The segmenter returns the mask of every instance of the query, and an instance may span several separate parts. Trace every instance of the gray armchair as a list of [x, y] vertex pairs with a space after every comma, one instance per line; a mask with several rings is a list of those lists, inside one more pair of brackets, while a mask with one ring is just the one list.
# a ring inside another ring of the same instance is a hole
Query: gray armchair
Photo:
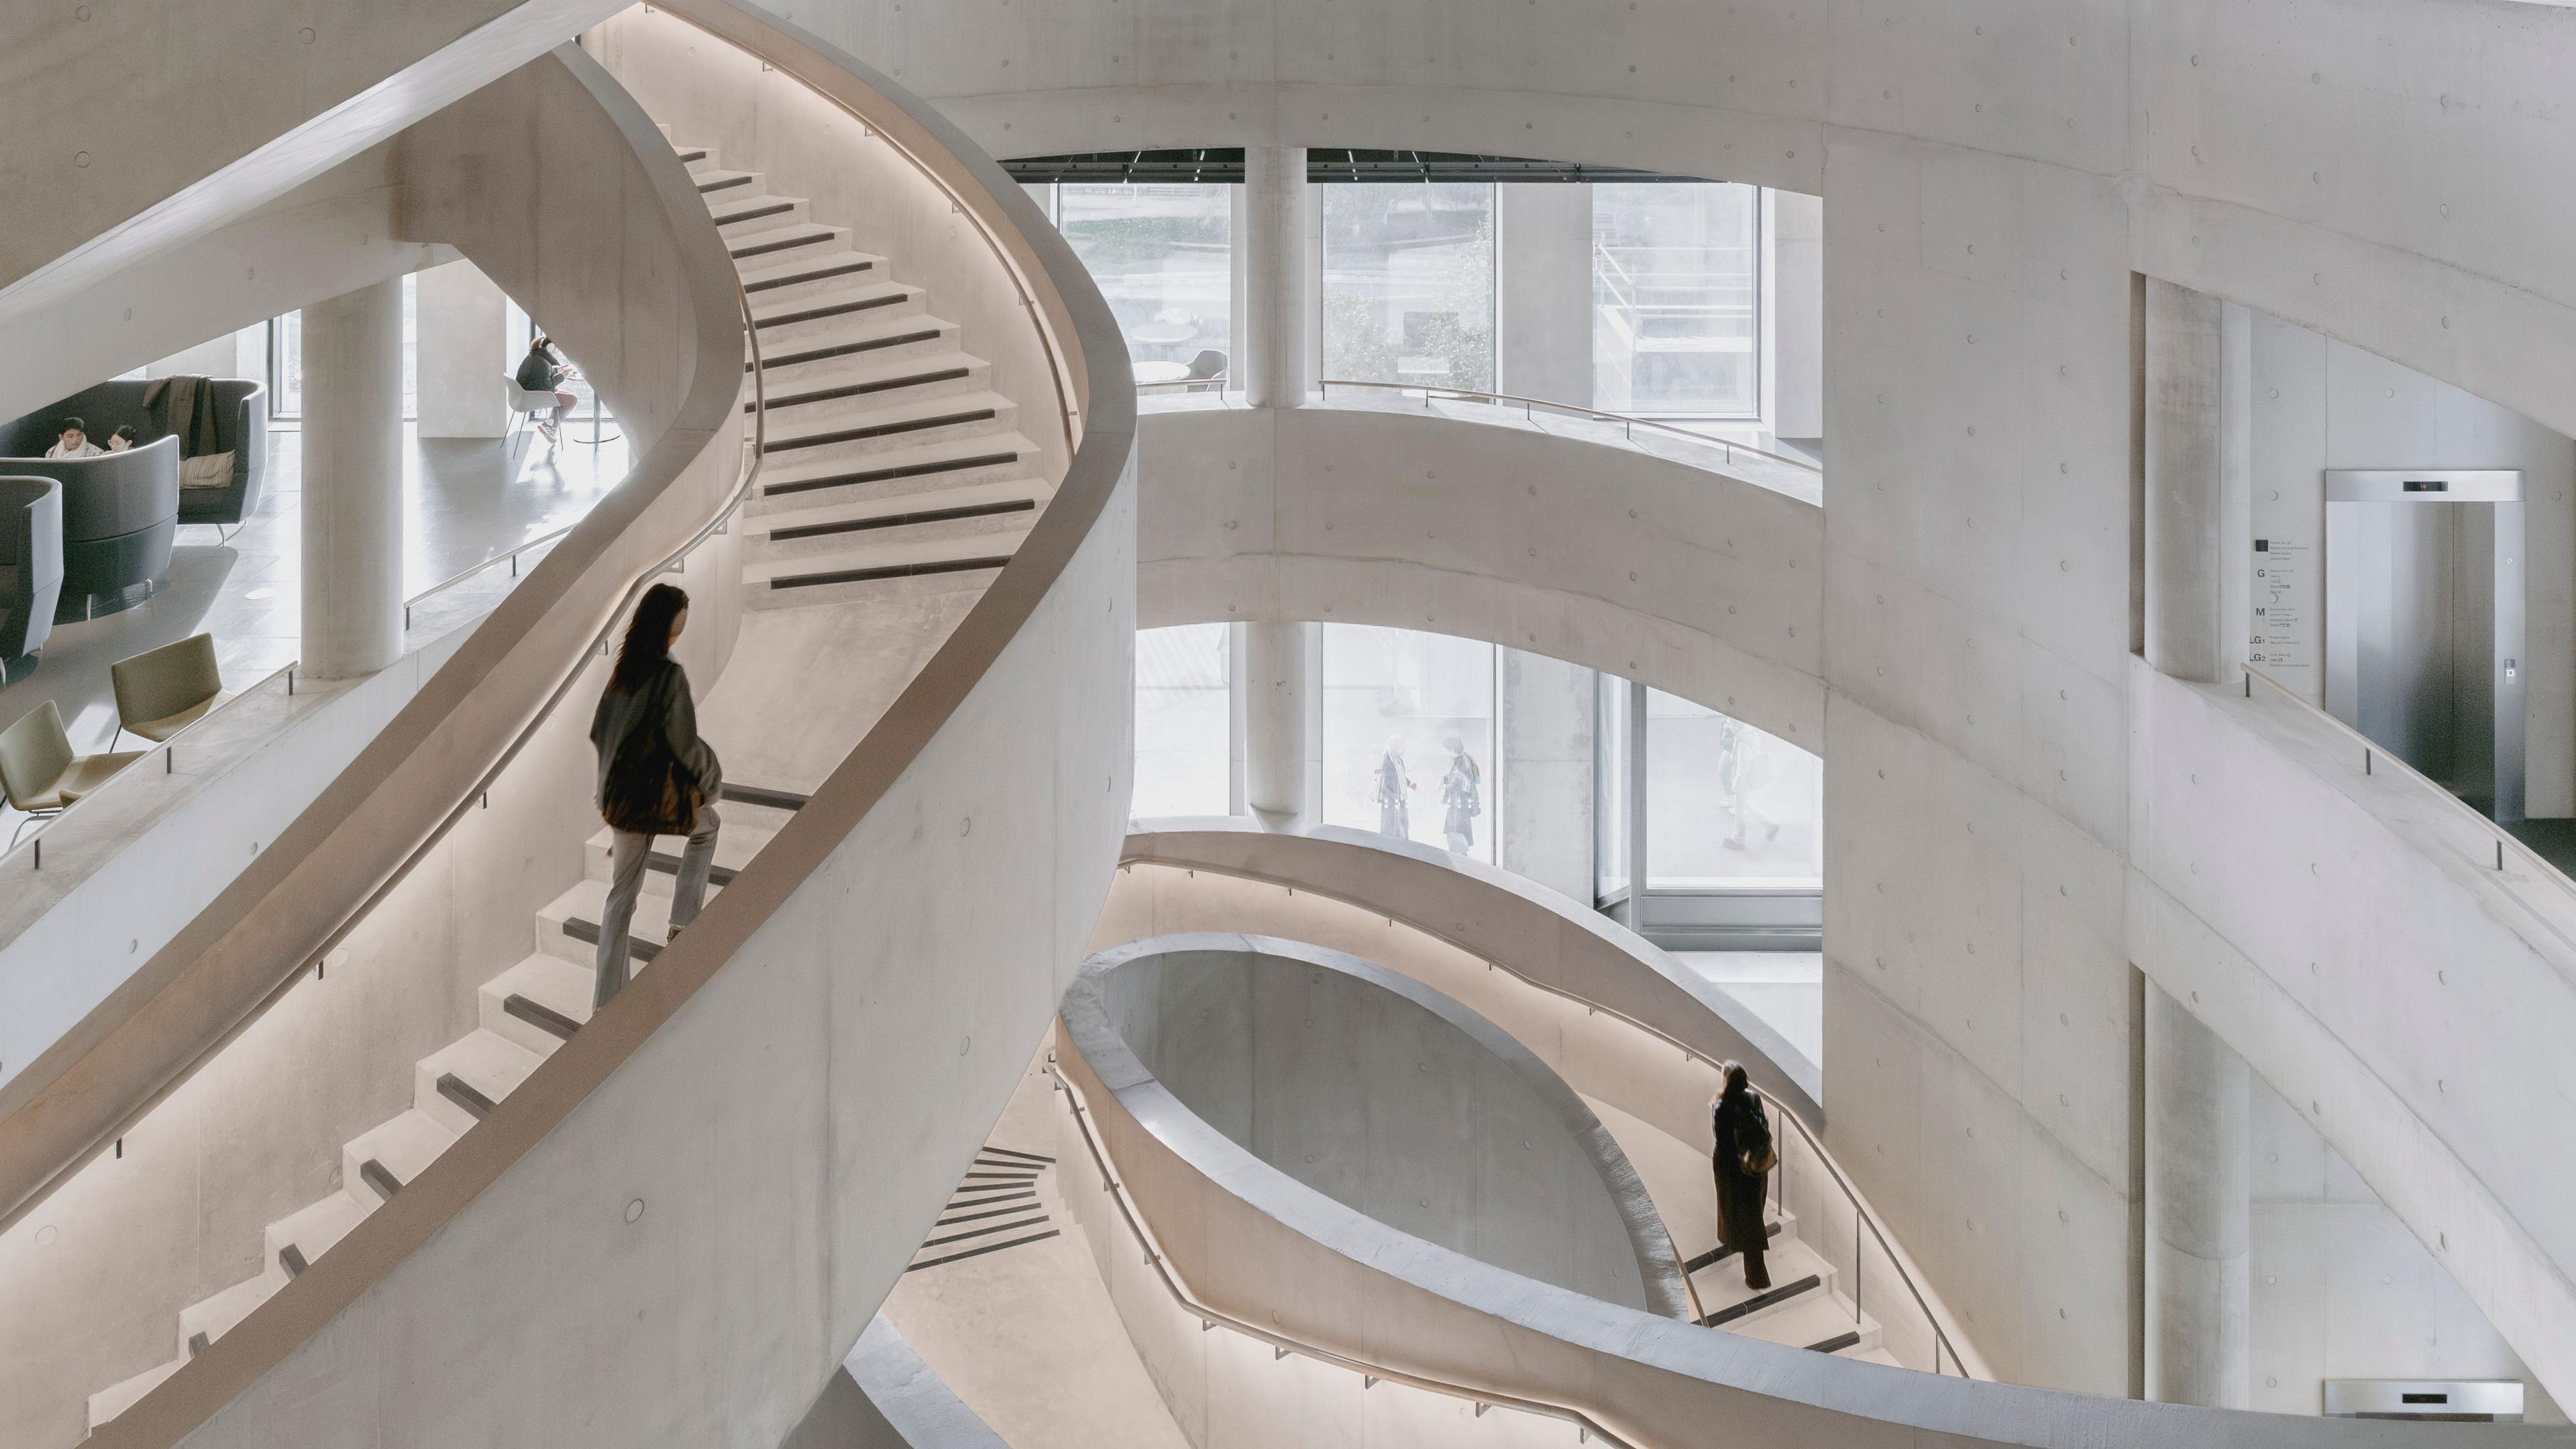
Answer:
[[0, 473], [52, 478], [61, 485], [61, 585], [53, 621], [66, 622], [116, 612], [144, 600], [169, 573], [179, 509], [179, 443], [176, 437], [165, 437], [125, 452], [76, 459], [0, 458]]
[[[264, 385], [250, 379], [209, 379], [217, 426], [217, 451], [232, 451], [235, 460], [229, 485], [219, 488], [187, 488], [180, 493], [177, 523], [236, 526], [246, 520], [258, 503], [265, 474], [268, 439], [268, 399]], [[131, 424], [142, 441], [158, 440], [186, 422], [166, 416], [167, 399], [149, 408], [142, 401], [151, 381], [112, 380], [91, 387], [0, 427], [0, 459], [39, 458], [55, 441], [60, 418], [69, 415], [85, 419], [91, 439], [102, 444], [117, 425]], [[19, 472], [13, 465], [0, 471]]]
[[61, 487], [53, 478], [0, 476], [0, 685], [22, 678], [35, 667], [35, 656], [48, 636], [63, 578]]

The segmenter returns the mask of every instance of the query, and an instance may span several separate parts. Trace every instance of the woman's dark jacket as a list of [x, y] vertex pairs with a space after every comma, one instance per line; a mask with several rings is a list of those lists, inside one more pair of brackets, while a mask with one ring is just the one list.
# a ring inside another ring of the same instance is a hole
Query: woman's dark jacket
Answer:
[[613, 679], [598, 703], [589, 736], [597, 751], [594, 804], [605, 800], [611, 767], [629, 736], [639, 729], [659, 729], [670, 751], [712, 802], [721, 787], [721, 765], [714, 751], [698, 736], [689, 681], [681, 664], [667, 658], [655, 667], [638, 689], [622, 689]]
[[1762, 1111], [1759, 1095], [1749, 1090], [1740, 1095], [1722, 1096], [1713, 1112], [1713, 1165], [1719, 1213], [1720, 1245], [1733, 1250], [1758, 1249], [1765, 1245], [1764, 1200], [1767, 1174], [1747, 1174], [1741, 1170], [1737, 1125], [1746, 1115]]

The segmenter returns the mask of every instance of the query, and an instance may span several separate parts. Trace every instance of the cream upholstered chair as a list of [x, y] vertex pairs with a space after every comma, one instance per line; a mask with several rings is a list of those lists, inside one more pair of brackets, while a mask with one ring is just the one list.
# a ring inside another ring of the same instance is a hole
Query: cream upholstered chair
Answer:
[[80, 798], [91, 793], [122, 768], [143, 757], [143, 751], [84, 756], [75, 755], [55, 702], [48, 699], [0, 733], [0, 789], [9, 804], [33, 819], [53, 816]]
[[120, 733], [130, 732], [155, 743], [165, 742], [233, 695], [223, 689], [211, 635], [202, 633], [115, 663], [111, 669]]

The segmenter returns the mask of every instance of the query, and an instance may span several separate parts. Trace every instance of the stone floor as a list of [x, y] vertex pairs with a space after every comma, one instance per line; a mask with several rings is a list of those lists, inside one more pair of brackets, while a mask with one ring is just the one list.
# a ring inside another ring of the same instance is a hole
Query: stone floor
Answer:
[[[1049, 1169], [1040, 1193], [1056, 1236], [905, 1273], [883, 1310], [926, 1364], [1013, 1449], [1190, 1449], [1146, 1371], [1092, 1259], [1082, 1228], [1062, 1210]], [[1048, 1155], [1056, 1148], [1055, 1101], [1041, 1062], [1035, 1063], [989, 1138], [992, 1144]]]
[[[211, 525], [181, 527], [167, 584], [150, 601], [114, 615], [55, 626], [33, 673], [0, 691], [0, 726], [15, 720], [47, 698], [56, 701], [77, 751], [107, 749], [116, 727], [108, 667], [115, 661], [201, 631], [213, 633], [226, 685], [241, 689], [298, 658], [300, 651], [300, 432], [290, 427], [271, 430], [269, 471], [254, 516], [226, 540]], [[574, 522], [626, 474], [628, 447], [613, 431], [602, 445], [568, 441], [553, 447], [531, 432], [507, 448], [502, 440], [418, 439], [406, 423], [404, 592], [407, 598], [519, 544]], [[567, 435], [588, 437], [589, 423], [576, 419]]]
[[1772, 1026], [1813, 1063], [1822, 1066], [1821, 954], [1810, 952], [1674, 952], [1674, 956]]

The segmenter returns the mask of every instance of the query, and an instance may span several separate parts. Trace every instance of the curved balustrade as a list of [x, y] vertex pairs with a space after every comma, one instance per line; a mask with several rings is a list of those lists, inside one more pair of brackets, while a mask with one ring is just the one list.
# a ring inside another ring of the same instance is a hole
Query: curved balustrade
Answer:
[[[439, 1440], [504, 1436], [598, 1444], [784, 1438], [848, 1350], [1020, 1075], [1113, 874], [1128, 764], [1125, 680], [1133, 637], [1133, 395], [1123, 374], [1092, 376], [1085, 357], [1122, 358], [1113, 318], [1071, 253], [997, 167], [897, 88], [802, 33], [742, 6], [691, 0], [685, 18], [728, 47], [713, 85], [753, 71], [870, 118], [871, 140], [897, 132], [936, 204], [901, 186], [877, 189], [878, 209], [916, 208], [924, 232], [965, 217], [994, 243], [963, 277], [1017, 330], [983, 345], [1044, 363], [1021, 376], [1056, 402], [1051, 489], [1018, 547], [788, 820], [645, 972], [330, 1250], [95, 1434], [93, 1443], [169, 1445], [190, 1434], [254, 1432], [267, 1444], [344, 1443], [392, 1431]], [[593, 87], [637, 155], [673, 153], [612, 81]], [[584, 538], [578, 528], [512, 597], [515, 605]], [[347, 1342], [399, 1340], [413, 1352], [348, 1359]], [[993, 877], [1021, 884], [1005, 911], [980, 892]], [[742, 644], [716, 695], [730, 690], [756, 632], [737, 621]], [[712, 526], [724, 503], [713, 497], [680, 538]], [[693, 187], [671, 198], [671, 212], [707, 213]], [[740, 378], [729, 363], [720, 405], [731, 415]], [[621, 418], [649, 428], [634, 399], [616, 399]], [[619, 580], [648, 578], [665, 546]], [[493, 1275], [497, 1252], [526, 1271]]]

